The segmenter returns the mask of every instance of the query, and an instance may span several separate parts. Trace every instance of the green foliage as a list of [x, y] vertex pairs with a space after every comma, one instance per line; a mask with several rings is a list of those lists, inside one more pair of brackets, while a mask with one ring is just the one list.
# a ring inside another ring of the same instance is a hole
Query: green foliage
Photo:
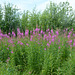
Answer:
[[[1, 28], [3, 30], [4, 33], [6, 32], [8, 34], [10, 32], [12, 34], [12, 31], [14, 29], [14, 31], [16, 31], [17, 28], [19, 24], [19, 14], [17, 13], [18, 9], [16, 9], [16, 7], [13, 7], [13, 5], [9, 3], [4, 5], [4, 19], [2, 20], [2, 23], [1, 23]], [[15, 32], [16, 33], [16, 32]], [[11, 35], [10, 36], [11, 36]]]
[[19, 28], [22, 28], [24, 35], [25, 33], [26, 28], [28, 28], [28, 24], [29, 20], [28, 22], [29, 14], [28, 16], [29, 11], [26, 11], [25, 13], [25, 10], [22, 16], [21, 23], [21, 27]]
[[75, 21], [75, 16], [74, 18], [75, 14], [74, 15], [73, 10], [71, 6], [70, 7], [69, 2], [58, 3], [60, 4], [58, 5], [54, 3], [50, 2], [50, 5], [48, 6], [47, 7], [43, 12], [41, 16], [40, 22], [41, 20], [41, 25], [43, 25], [43, 27], [46, 31], [46, 27], [49, 27], [49, 29], [54, 28], [52, 29], [56, 29], [56, 27], [63, 29], [69, 27], [73, 28], [72, 27], [72, 25], [73, 25]]
[[[3, 15], [2, 12], [2, 8], [0, 4], [0, 26], [2, 23], [2, 19]], [[1, 25], [0, 27], [1, 29]]]
[[[13, 5], [9, 3], [4, 5], [4, 11], [3, 9], [4, 13], [4, 16], [2, 13], [2, 8], [0, 4], [0, 28], [2, 29], [3, 33], [7, 33], [8, 35], [9, 31], [12, 35], [12, 30], [14, 30], [16, 34], [17, 37], [17, 28], [20, 28], [20, 31], [24, 33], [25, 33], [25, 30], [28, 29], [33, 31], [36, 27], [40, 27], [40, 31], [42, 27], [42, 29], [46, 32], [46, 28], [47, 30], [49, 27], [50, 31], [52, 27], [54, 29], [61, 28], [59, 29], [69, 28], [67, 29], [75, 28], [75, 15], [74, 11], [75, 12], [70, 5], [69, 2], [61, 2], [58, 4], [51, 2], [50, 3], [45, 9], [43, 12], [37, 12], [36, 8], [34, 8], [32, 12], [27, 11], [29, 10], [23, 12], [23, 13], [22, 15], [19, 13], [17, 8], [15, 7], [13, 7]], [[20, 16], [22, 16], [22, 17], [21, 19]], [[10, 36], [12, 36], [11, 34]]]

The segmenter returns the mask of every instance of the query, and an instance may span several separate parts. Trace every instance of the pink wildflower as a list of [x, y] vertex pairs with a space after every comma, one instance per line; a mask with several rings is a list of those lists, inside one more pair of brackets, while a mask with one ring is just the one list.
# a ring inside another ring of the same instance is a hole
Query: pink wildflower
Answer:
[[20, 44], [21, 45], [23, 45], [22, 41]]
[[62, 31], [65, 32], [65, 30]]
[[59, 49], [61, 48], [59, 47], [58, 47]]
[[48, 46], [50, 46], [48, 42], [47, 45]]
[[60, 32], [56, 31], [56, 34], [59, 35], [59, 33]]
[[75, 34], [72, 35], [75, 37]]
[[54, 42], [54, 39], [51, 39], [52, 42]]
[[10, 52], [13, 53], [13, 51]]
[[62, 45], [63, 47], [63, 44]]
[[51, 41], [48, 42], [51, 44]]
[[13, 43], [13, 48], [15, 46]]
[[75, 38], [74, 41], [75, 43]]
[[71, 30], [69, 33], [69, 36], [72, 32]]
[[35, 31], [37, 32], [41, 29], [36, 28]]
[[75, 46], [75, 42], [74, 41], [73, 46]]
[[43, 33], [42, 29], [41, 31], [41, 35]]
[[34, 36], [35, 35], [35, 31], [33, 31]]
[[69, 43], [72, 43], [72, 40], [70, 40]]
[[7, 48], [8, 50], [10, 49], [8, 48]]
[[70, 35], [67, 36], [69, 40], [70, 36]]
[[60, 42], [60, 39], [57, 41]]
[[2, 39], [1, 36], [0, 39]]
[[66, 27], [66, 32], [68, 30]]
[[40, 44], [39, 41], [38, 44]]
[[43, 49], [46, 50], [46, 48]]
[[53, 33], [53, 30], [51, 28], [51, 33]]
[[73, 27], [71, 30], [73, 31]]
[[69, 46], [72, 48], [72, 45]]
[[30, 44], [26, 43], [27, 46]]

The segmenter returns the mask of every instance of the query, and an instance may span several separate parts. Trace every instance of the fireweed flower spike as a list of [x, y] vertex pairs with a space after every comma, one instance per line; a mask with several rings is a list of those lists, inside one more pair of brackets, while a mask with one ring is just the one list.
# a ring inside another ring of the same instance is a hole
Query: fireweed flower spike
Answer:
[[22, 41], [20, 44], [21, 45], [23, 45]]
[[59, 47], [58, 47], [59, 49], [61, 48]]
[[73, 31], [73, 27], [71, 30]]
[[46, 48], [43, 49], [46, 50]]
[[27, 46], [30, 44], [26, 43]]
[[48, 46], [50, 46], [48, 42], [47, 45]]
[[10, 49], [8, 48], [7, 48], [8, 50]]
[[75, 42], [74, 41], [73, 46], [75, 46]]
[[13, 51], [10, 52], [13, 53]]
[[51, 28], [51, 32], [53, 35], [53, 30]]
[[0, 39], [2, 39], [1, 36]]

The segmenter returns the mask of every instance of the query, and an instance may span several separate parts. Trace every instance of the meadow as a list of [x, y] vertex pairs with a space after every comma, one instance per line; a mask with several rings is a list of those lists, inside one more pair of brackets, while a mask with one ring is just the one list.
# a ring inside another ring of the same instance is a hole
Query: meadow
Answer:
[[[45, 9], [42, 12], [37, 10], [35, 6], [32, 11], [28, 10], [24, 10], [22, 13], [20, 10], [16, 5], [9, 3], [4, 3], [4, 7], [1, 3], [0, 6], [0, 75], [75, 75], [75, 11], [72, 7], [68, 1], [64, 2], [61, 2], [58, 4], [50, 1], [49, 5], [47, 5]], [[23, 10], [25, 8], [24, 6]]]
[[32, 31], [30, 31], [30, 36], [29, 34], [29, 30], [25, 30], [25, 34], [20, 32], [19, 28], [17, 28], [17, 37], [14, 36], [16, 36], [14, 32], [12, 32], [12, 37], [10, 37], [10, 33], [9, 32], [7, 36], [7, 34], [3, 34], [0, 29], [0, 75], [75, 75], [75, 34], [73, 28], [69, 30], [67, 28], [62, 30], [61, 32], [59, 29], [55, 30], [51, 29], [52, 30], [48, 29], [47, 29], [45, 33], [41, 28], [41, 32], [39, 28], [37, 28]]

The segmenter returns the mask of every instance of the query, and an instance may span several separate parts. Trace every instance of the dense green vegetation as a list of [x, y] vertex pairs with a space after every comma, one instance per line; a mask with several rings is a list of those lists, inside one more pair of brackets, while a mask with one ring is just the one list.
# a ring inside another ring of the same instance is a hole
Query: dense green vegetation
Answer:
[[[42, 30], [39, 34], [39, 30], [41, 29], [36, 28], [33, 32], [33, 33], [34, 34], [30, 35], [30, 39], [28, 35], [28, 31], [29, 30], [25, 31], [25, 35], [27, 36], [23, 36], [22, 32], [21, 34], [18, 28], [18, 31], [17, 38], [15, 38], [15, 34], [13, 31], [13, 36], [11, 37], [7, 36], [9, 35], [3, 34], [1, 32], [0, 30], [0, 75], [75, 75], [75, 34], [73, 33], [73, 29], [68, 31], [67, 29], [63, 31], [64, 33], [65, 34], [61, 34], [59, 30], [55, 31], [54, 32], [51, 28], [51, 32], [48, 28], [48, 30], [46, 30], [46, 35]], [[42, 32], [44, 36], [42, 38]]]
[[75, 31], [75, 15], [74, 11], [70, 5], [69, 6], [69, 2], [63, 2], [62, 4], [62, 2], [57, 5], [56, 3], [50, 2], [49, 6], [47, 6], [45, 10], [42, 12], [37, 12], [36, 8], [34, 8], [32, 12], [28, 11], [28, 10], [23, 12], [22, 14], [18, 11], [20, 10], [16, 8], [16, 5], [14, 8], [12, 4], [8, 3], [9, 4], [4, 4], [4, 8], [3, 9], [0, 4], [0, 8], [0, 27], [3, 32], [8, 34], [8, 32], [11, 32], [12, 34], [12, 30], [14, 30], [17, 36], [17, 28], [19, 27], [22, 33], [23, 31], [25, 34], [25, 29], [33, 30], [33, 28], [35, 29], [37, 25], [40, 29], [42, 28], [45, 32], [49, 27], [49, 29], [54, 28], [52, 29], [61, 28], [59, 29], [70, 28], [68, 29], [74, 28]]
[[75, 15], [74, 11], [68, 2], [59, 3], [58, 5], [55, 3], [50, 2], [50, 5], [46, 7], [46, 9], [42, 12], [37, 12], [36, 8], [35, 7], [31, 13], [29, 10], [22, 12], [24, 13], [19, 12], [19, 9], [15, 8], [17, 7], [9, 3], [8, 4], [4, 4], [4, 6], [3, 8], [0, 4], [0, 75], [75, 75]]

